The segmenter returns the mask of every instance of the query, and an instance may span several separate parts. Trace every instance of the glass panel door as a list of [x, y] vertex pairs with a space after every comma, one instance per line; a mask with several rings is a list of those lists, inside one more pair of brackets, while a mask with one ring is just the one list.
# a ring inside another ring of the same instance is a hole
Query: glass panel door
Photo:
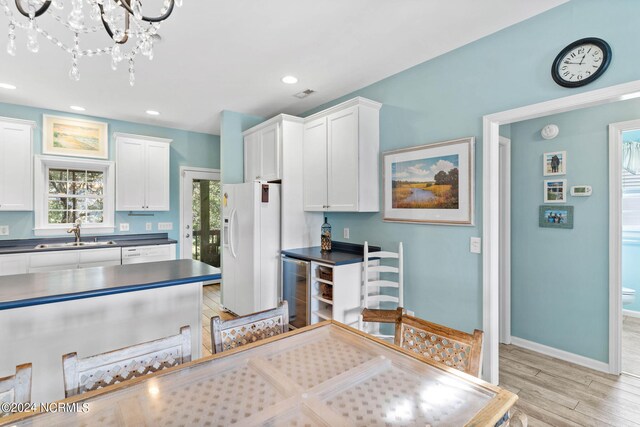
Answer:
[[216, 267], [220, 267], [221, 251], [220, 245], [221, 233], [221, 187], [220, 182], [216, 180], [198, 179], [192, 179], [192, 231], [193, 237], [192, 252], [192, 258]]

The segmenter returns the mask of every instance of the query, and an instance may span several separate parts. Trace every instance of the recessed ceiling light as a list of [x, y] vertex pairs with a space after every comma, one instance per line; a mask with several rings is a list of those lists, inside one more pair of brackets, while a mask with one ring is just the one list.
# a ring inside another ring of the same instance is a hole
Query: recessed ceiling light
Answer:
[[147, 110], [146, 112], [148, 115], [157, 116], [160, 114], [158, 111], [151, 110]]
[[288, 75], [286, 76], [285, 76], [281, 79], [283, 83], [288, 84], [295, 84], [299, 81], [298, 80], [295, 76]]
[[75, 111], [85, 111], [86, 109], [84, 107], [72, 105], [71, 107], [70, 105], [70, 109], [71, 109]]
[[0, 83], [0, 88], [5, 89], [11, 90], [15, 90], [16, 88], [16, 86], [6, 83]]

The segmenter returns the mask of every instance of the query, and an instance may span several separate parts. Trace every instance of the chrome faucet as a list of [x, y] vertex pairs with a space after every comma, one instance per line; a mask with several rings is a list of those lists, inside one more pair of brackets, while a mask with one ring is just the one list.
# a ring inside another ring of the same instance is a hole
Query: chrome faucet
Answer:
[[67, 230], [67, 233], [74, 233], [75, 235], [75, 242], [76, 244], [80, 243], [81, 239], [81, 226], [82, 222], [80, 218], [78, 218], [75, 222], [73, 227]]

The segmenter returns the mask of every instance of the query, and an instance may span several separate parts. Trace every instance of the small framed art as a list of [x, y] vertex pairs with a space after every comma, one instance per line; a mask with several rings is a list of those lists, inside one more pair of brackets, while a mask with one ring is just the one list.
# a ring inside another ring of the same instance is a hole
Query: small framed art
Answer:
[[565, 203], [567, 196], [567, 180], [544, 180], [544, 203]]
[[543, 158], [543, 169], [544, 176], [554, 176], [565, 175], [567, 171], [567, 151], [559, 151], [557, 152], [552, 152], [544, 153]]
[[539, 227], [550, 228], [573, 229], [574, 219], [574, 206], [557, 206], [541, 205], [539, 209]]

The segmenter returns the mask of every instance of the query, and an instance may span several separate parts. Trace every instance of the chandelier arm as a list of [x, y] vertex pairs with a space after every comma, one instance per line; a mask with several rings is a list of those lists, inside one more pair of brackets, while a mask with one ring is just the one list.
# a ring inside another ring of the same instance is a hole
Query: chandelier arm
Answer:
[[[46, 0], [48, 1], [45, 1], [42, 7], [35, 12], [35, 17], [38, 17], [45, 13], [50, 6], [52, 2], [51, 0]], [[25, 17], [30, 18], [30, 16], [28, 12], [24, 10], [20, 2], [20, 0], [15, 0], [16, 7], [20, 14], [21, 14]]]
[[[146, 22], [152, 23], [156, 23], [161, 22], [169, 18], [173, 11], [175, 3], [175, 0], [171, 0], [167, 10], [163, 15], [156, 17], [152, 17], [142, 16], [142, 20]], [[133, 10], [130, 5], [130, 0], [122, 0], [119, 4], [131, 14], [134, 14]]]
[[124, 35], [122, 40], [118, 41], [114, 39], [114, 34], [109, 25], [104, 18], [104, 10], [102, 4], [98, 4], [101, 14], [101, 19], [104, 27], [109, 37], [113, 40], [118, 44], [124, 44], [128, 41], [129, 37], [128, 33], [129, 27], [129, 14], [125, 14], [125, 28]]

